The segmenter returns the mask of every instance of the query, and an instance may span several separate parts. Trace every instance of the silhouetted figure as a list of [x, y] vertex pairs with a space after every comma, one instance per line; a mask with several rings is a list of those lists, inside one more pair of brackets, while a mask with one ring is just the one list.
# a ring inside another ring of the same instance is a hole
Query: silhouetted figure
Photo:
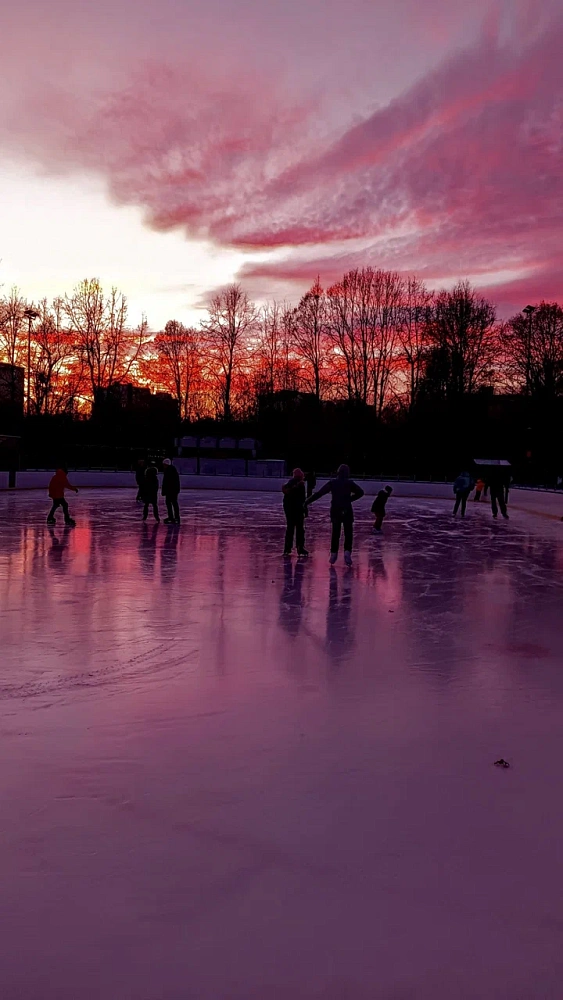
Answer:
[[58, 507], [62, 507], [65, 523], [69, 526], [74, 526], [75, 522], [70, 516], [68, 504], [65, 498], [65, 489], [78, 493], [78, 489], [71, 485], [67, 477], [67, 471], [63, 468], [58, 468], [55, 474], [51, 479], [49, 485], [49, 496], [53, 502], [47, 520], [47, 524], [56, 524], [55, 514]]
[[149, 508], [151, 505], [156, 522], [160, 522], [158, 507], [158, 492], [159, 484], [156, 466], [152, 464], [147, 467], [143, 482], [142, 496], [144, 504], [143, 521], [147, 520]]
[[347, 565], [352, 565], [353, 527], [353, 517], [352, 503], [364, 496], [364, 491], [355, 482], [350, 479], [350, 471], [348, 465], [343, 464], [338, 469], [336, 478], [332, 479], [319, 490], [306, 500], [306, 505], [312, 504], [330, 492], [331, 496], [330, 515], [332, 526], [330, 563], [334, 564], [337, 560], [341, 531], [343, 527], [344, 534], [345, 561]]
[[334, 665], [339, 667], [343, 659], [350, 654], [354, 644], [354, 636], [351, 627], [352, 597], [352, 580], [349, 574], [345, 574], [344, 579], [339, 581], [335, 569], [330, 568], [329, 595], [326, 620], [326, 650]]
[[139, 561], [141, 570], [144, 576], [150, 579], [154, 578], [157, 552], [157, 539], [159, 530], [157, 522], [150, 527], [143, 522], [140, 534], [139, 547]]
[[166, 501], [167, 511], [168, 515], [164, 523], [169, 524], [180, 524], [180, 513], [178, 501], [179, 492], [181, 488], [180, 479], [178, 471], [169, 458], [163, 460], [162, 494]]
[[491, 506], [493, 518], [497, 519], [499, 507], [504, 519], [509, 519], [506, 503], [507, 487], [504, 473], [499, 469], [492, 469], [488, 475], [488, 486], [490, 490]]
[[298, 555], [304, 556], [308, 555], [305, 545], [304, 521], [305, 513], [305, 494], [304, 473], [297, 467], [293, 472], [292, 478], [281, 488], [284, 495], [283, 506], [287, 524], [285, 537], [284, 556], [288, 556], [292, 554], [294, 534], [295, 534]]
[[453, 512], [454, 517], [455, 516], [461, 504], [461, 516], [465, 517], [467, 501], [470, 494], [474, 486], [474, 481], [469, 472], [464, 471], [458, 476], [453, 485], [453, 490], [456, 497]]
[[282, 592], [280, 596], [279, 621], [282, 626], [293, 638], [297, 636], [301, 625], [303, 608], [302, 590], [305, 562], [302, 560], [295, 563], [287, 560], [284, 565], [284, 583]]
[[482, 478], [478, 478], [475, 487], [475, 494], [473, 498], [474, 502], [480, 502], [481, 496], [485, 488], [485, 484]]
[[371, 510], [375, 517], [374, 530], [380, 532], [382, 529], [382, 524], [386, 514], [386, 504], [389, 497], [393, 491], [390, 486], [386, 486], [384, 489], [379, 491], [372, 505]]
[[66, 525], [61, 539], [56, 535], [52, 527], [48, 528], [51, 539], [51, 547], [48, 552], [48, 562], [51, 568], [57, 572], [62, 570], [63, 566], [63, 557], [68, 545], [68, 540], [70, 532], [70, 525]]
[[170, 524], [167, 529], [165, 539], [160, 551], [160, 570], [162, 582], [165, 583], [171, 582], [175, 576], [177, 568], [177, 564], [179, 533], [175, 524]]
[[312, 495], [317, 482], [316, 475], [314, 471], [310, 471], [305, 474], [306, 492], [307, 498], [310, 498]]
[[136, 467], [135, 477], [138, 489], [136, 500], [137, 503], [143, 503], [143, 489], [146, 463], [144, 459], [139, 459], [137, 463], [137, 469]]

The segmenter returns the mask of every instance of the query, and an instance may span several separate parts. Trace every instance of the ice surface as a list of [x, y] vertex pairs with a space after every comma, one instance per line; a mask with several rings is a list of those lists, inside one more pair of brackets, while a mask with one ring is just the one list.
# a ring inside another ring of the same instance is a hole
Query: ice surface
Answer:
[[[1, 1000], [374, 1000], [522, 1000], [563, 996], [562, 766], [563, 762], [563, 524], [517, 511], [509, 523], [492, 521], [488, 506], [470, 504], [466, 521], [452, 519], [450, 503], [390, 499], [383, 537], [371, 537], [368, 500], [357, 505], [355, 566], [328, 569], [328, 509], [319, 501], [307, 522], [309, 562], [282, 561], [282, 506], [274, 495], [185, 492], [182, 528], [142, 526], [132, 491], [84, 492], [69, 499], [78, 527], [47, 529], [47, 499], [35, 493], [0, 496], [0, 680], [2, 891]], [[511, 762], [509, 771], [492, 766], [500, 756]]]

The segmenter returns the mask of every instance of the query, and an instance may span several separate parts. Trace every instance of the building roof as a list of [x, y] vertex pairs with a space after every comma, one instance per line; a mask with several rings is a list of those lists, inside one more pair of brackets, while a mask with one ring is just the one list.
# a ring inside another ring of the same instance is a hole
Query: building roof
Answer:
[[478, 466], [484, 466], [507, 467], [511, 467], [511, 463], [509, 461], [500, 459], [474, 459], [474, 464]]

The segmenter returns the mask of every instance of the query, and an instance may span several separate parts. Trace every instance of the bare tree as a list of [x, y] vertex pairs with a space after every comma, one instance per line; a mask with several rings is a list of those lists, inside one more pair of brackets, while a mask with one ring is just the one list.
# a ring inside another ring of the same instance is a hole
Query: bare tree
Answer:
[[369, 367], [370, 359], [370, 342], [373, 331], [373, 311], [368, 287], [362, 279], [361, 272], [356, 269], [345, 274], [342, 279], [327, 290], [327, 334], [333, 348], [333, 374], [337, 382], [343, 373], [347, 396], [351, 400], [367, 403], [371, 388]]
[[494, 378], [494, 363], [497, 334], [495, 308], [488, 300], [478, 295], [468, 281], [458, 283], [451, 291], [442, 291], [436, 298], [432, 323], [432, 335], [433, 347], [428, 356], [426, 380], [431, 372], [432, 378], [443, 385], [441, 390], [448, 396], [460, 396], [466, 393], [473, 393], [482, 386], [490, 385]]
[[398, 273], [366, 268], [349, 272], [327, 291], [329, 336], [334, 349], [333, 364], [338, 377], [338, 360], [342, 360], [348, 398], [365, 403], [371, 403], [379, 416], [387, 401], [392, 373], [397, 362], [396, 346], [400, 322], [403, 293], [403, 281]]
[[387, 402], [392, 377], [397, 365], [397, 348], [404, 288], [403, 278], [397, 273], [378, 270], [373, 275], [373, 292], [376, 309], [376, 333], [372, 345], [372, 369], [374, 405], [378, 416], [380, 417]]
[[201, 332], [195, 328], [187, 328], [180, 321], [172, 320], [166, 323], [164, 331], [157, 334], [151, 345], [156, 353], [156, 369], [152, 370], [153, 381], [157, 381], [177, 399], [181, 420], [188, 420], [193, 414], [201, 379]]
[[301, 368], [299, 360], [295, 355], [294, 346], [294, 308], [285, 302], [281, 309], [279, 328], [281, 347], [279, 361], [280, 368], [279, 373], [279, 388], [283, 390], [298, 391], [301, 385]]
[[542, 302], [531, 314], [514, 316], [504, 326], [502, 332], [502, 342], [504, 349], [504, 365], [507, 379], [511, 387], [530, 395], [550, 401], [563, 394], [563, 309], [559, 304]]
[[408, 407], [411, 411], [416, 403], [425, 368], [425, 359], [431, 344], [431, 336], [434, 296], [417, 277], [409, 277], [404, 286], [403, 301], [400, 312], [400, 322], [398, 334], [402, 353], [407, 372], [407, 389]]
[[7, 364], [14, 366], [21, 361], [25, 335], [25, 319], [24, 314], [27, 304], [21, 295], [17, 287], [12, 287], [9, 295], [5, 298], [0, 299], [0, 355]]
[[318, 277], [311, 288], [302, 298], [293, 313], [291, 329], [294, 353], [301, 364], [303, 373], [303, 380], [308, 390], [320, 399], [324, 381], [324, 374], [326, 366], [327, 334], [327, 301]]
[[136, 368], [149, 341], [148, 325], [144, 319], [133, 331], [127, 327], [127, 304], [125, 296], [114, 287], [106, 297], [98, 279], [85, 279], [77, 285], [71, 296], [66, 296], [63, 307], [74, 339], [77, 351], [83, 361], [88, 378], [90, 398], [95, 399], [97, 392], [113, 383], [127, 379], [136, 373]]
[[300, 382], [300, 366], [293, 349], [294, 310], [291, 306], [274, 301], [264, 305], [259, 312], [258, 329], [253, 343], [254, 367], [254, 381], [259, 392], [272, 393], [282, 390], [298, 390]]
[[209, 310], [209, 319], [202, 324], [205, 335], [209, 373], [216, 383], [218, 399], [223, 418], [230, 421], [232, 413], [233, 387], [237, 378], [242, 372], [248, 360], [247, 352], [251, 336], [255, 333], [257, 325], [257, 313], [256, 308], [239, 284], [232, 284], [212, 298]]
[[[25, 358], [24, 347], [26, 340], [25, 312], [27, 305], [16, 286], [12, 288], [7, 297], [0, 299], [0, 360], [11, 366], [11, 373], [4, 377], [4, 385], [9, 388], [11, 403], [17, 403], [21, 390], [18, 383], [16, 367], [23, 363], [27, 366]], [[26, 372], [26, 378], [29, 378], [29, 372]]]
[[282, 311], [280, 305], [274, 301], [264, 305], [259, 312], [258, 324], [254, 352], [257, 364], [255, 373], [259, 391], [267, 393], [274, 393], [279, 387], [281, 369], [283, 360], [282, 320]]
[[38, 305], [39, 316], [33, 332], [31, 381], [32, 385], [32, 410], [37, 414], [74, 413], [84, 390], [84, 374], [82, 362], [78, 356], [73, 336], [65, 327], [63, 319], [64, 315], [63, 300], [56, 297], [51, 304], [44, 298]]

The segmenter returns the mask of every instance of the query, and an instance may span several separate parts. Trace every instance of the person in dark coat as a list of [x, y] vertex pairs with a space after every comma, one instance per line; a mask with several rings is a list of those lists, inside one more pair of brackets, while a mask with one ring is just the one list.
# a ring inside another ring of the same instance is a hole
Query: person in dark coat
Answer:
[[152, 506], [155, 521], [160, 522], [160, 518], [158, 508], [158, 491], [159, 485], [157, 469], [154, 464], [150, 464], [146, 470], [143, 482], [142, 497], [144, 505], [143, 521], [147, 521], [149, 506]]
[[138, 489], [136, 500], [137, 503], [143, 503], [143, 488], [146, 464], [144, 459], [139, 459], [135, 473], [135, 477]]
[[284, 556], [290, 556], [293, 548], [293, 539], [295, 533], [298, 556], [308, 556], [305, 544], [304, 519], [305, 515], [305, 494], [304, 473], [297, 467], [293, 472], [292, 478], [281, 488], [284, 496], [283, 505], [287, 523], [284, 550]]
[[374, 530], [380, 532], [382, 529], [382, 524], [386, 514], [386, 504], [389, 497], [393, 491], [390, 486], [386, 486], [385, 488], [379, 491], [372, 505], [371, 510], [375, 517]]
[[164, 523], [169, 524], [180, 524], [180, 514], [178, 500], [179, 493], [181, 488], [179, 475], [178, 471], [169, 458], [163, 460], [162, 494], [166, 501], [167, 511], [168, 515]]
[[490, 490], [491, 506], [493, 518], [497, 519], [499, 506], [503, 519], [509, 519], [506, 503], [506, 475], [502, 469], [493, 468], [487, 473], [487, 484]]
[[350, 471], [348, 466], [343, 464], [338, 469], [336, 478], [332, 479], [305, 501], [306, 506], [315, 502], [330, 492], [331, 498], [330, 514], [332, 525], [330, 563], [334, 564], [337, 559], [341, 532], [344, 528], [344, 556], [346, 564], [350, 566], [352, 562], [353, 528], [353, 517], [352, 503], [361, 498], [364, 494], [363, 489], [350, 479]]

